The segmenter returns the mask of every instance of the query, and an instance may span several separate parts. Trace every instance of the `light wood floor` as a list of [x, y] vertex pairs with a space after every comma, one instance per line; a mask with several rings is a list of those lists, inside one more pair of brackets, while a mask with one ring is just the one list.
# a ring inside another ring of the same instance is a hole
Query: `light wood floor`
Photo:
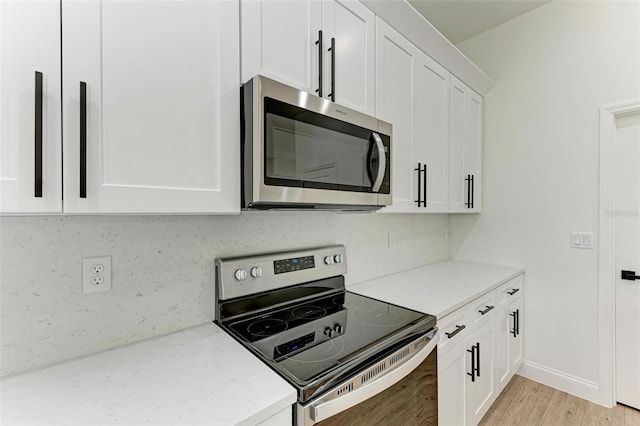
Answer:
[[482, 420], [479, 426], [510, 425], [526, 426], [533, 425], [556, 425], [560, 426], [571, 425], [589, 426], [594, 425], [640, 426], [640, 411], [621, 405], [609, 409], [516, 375], [513, 378]]

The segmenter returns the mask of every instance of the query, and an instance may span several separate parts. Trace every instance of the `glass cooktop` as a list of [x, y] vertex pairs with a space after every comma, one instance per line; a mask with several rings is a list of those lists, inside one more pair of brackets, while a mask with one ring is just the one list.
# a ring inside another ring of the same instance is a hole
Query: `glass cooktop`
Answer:
[[435, 317], [346, 291], [304, 302], [245, 319], [225, 324], [247, 344], [253, 347], [276, 368], [282, 372], [300, 387], [336, 368], [364, 355], [373, 347], [378, 347], [394, 337], [401, 336], [403, 330], [411, 329], [418, 324], [428, 322], [430, 328], [435, 326]]

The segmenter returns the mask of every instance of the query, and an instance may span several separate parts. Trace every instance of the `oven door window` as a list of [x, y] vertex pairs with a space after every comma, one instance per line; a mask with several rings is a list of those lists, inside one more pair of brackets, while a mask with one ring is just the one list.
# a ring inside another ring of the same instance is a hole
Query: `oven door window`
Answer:
[[[378, 164], [380, 157], [372, 131], [364, 128], [294, 106], [269, 98], [265, 98], [265, 133], [264, 137], [265, 145], [265, 184], [270, 185], [348, 191], [390, 193], [387, 178], [378, 191], [372, 190], [379, 171]], [[379, 134], [388, 158], [389, 136]]]

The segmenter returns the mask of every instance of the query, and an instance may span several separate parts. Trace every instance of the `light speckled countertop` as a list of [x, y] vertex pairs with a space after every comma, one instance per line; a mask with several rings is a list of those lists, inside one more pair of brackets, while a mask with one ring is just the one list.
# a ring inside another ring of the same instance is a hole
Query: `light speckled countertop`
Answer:
[[113, 424], [129, 425], [148, 424], [169, 424], [174, 425], [197, 424], [222, 425], [259, 423], [296, 402], [295, 389], [212, 322], [175, 333], [5, 378], [0, 383], [0, 423], [13, 425], [28, 424], [100, 425]]
[[378, 278], [349, 286], [348, 290], [365, 296], [378, 299], [422, 312], [434, 315], [439, 319], [443, 317], [488, 291], [524, 272], [524, 268], [514, 266], [496, 265], [462, 261], [445, 261]]

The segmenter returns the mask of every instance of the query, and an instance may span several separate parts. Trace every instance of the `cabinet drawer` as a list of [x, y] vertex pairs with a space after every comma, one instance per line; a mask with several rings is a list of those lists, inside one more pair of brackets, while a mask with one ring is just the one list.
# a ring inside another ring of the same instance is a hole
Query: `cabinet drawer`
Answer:
[[504, 307], [521, 296], [523, 291], [523, 274], [516, 277], [498, 287], [497, 292], [497, 300], [498, 306], [495, 308], [500, 309]]
[[468, 318], [473, 322], [474, 326], [477, 326], [489, 319], [494, 317], [497, 309], [496, 300], [496, 291], [490, 291], [490, 292], [478, 298], [470, 303], [470, 308], [468, 312]]
[[438, 346], [439, 355], [443, 353], [465, 339], [473, 327], [472, 322], [467, 317], [468, 308], [464, 307], [448, 315], [438, 322], [438, 326], [441, 336]]

